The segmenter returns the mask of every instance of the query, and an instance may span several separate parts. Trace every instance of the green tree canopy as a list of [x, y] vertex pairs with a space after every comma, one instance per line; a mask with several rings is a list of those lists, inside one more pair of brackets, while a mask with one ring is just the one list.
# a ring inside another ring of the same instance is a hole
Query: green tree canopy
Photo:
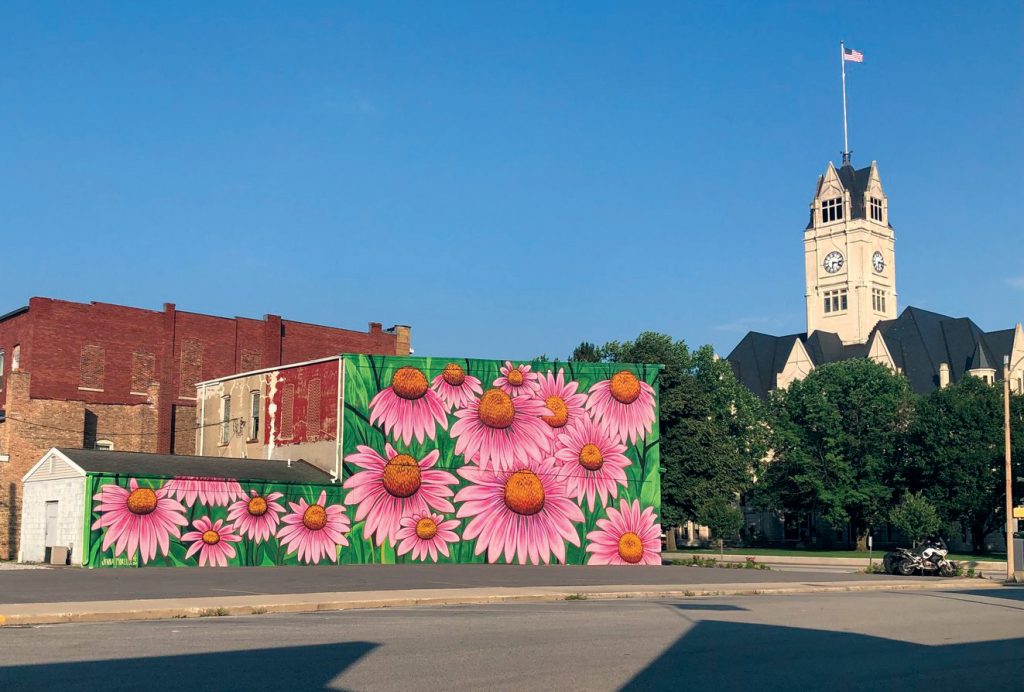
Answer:
[[915, 490], [921, 490], [936, 506], [941, 517], [948, 523], [957, 522], [970, 533], [974, 551], [983, 552], [985, 535], [1000, 528], [1005, 519], [1004, 501], [1004, 421], [1002, 387], [994, 387], [975, 377], [966, 377], [960, 382], [933, 392], [921, 400], [914, 423], [910, 430], [907, 454], [902, 467], [901, 482]]
[[940, 516], [935, 507], [921, 492], [905, 494], [901, 502], [891, 509], [888, 516], [889, 522], [912, 540], [915, 547], [924, 538], [938, 531], [942, 523]]
[[811, 372], [807, 377], [773, 393], [770, 403], [770, 418], [774, 456], [758, 486], [759, 504], [770, 507], [819, 512], [833, 526], [842, 526], [849, 522], [859, 545], [866, 545], [866, 530], [884, 518], [892, 493], [890, 482], [896, 464], [902, 455], [905, 435], [912, 419], [915, 398], [906, 379], [883, 366], [866, 359], [856, 359], [826, 365]]

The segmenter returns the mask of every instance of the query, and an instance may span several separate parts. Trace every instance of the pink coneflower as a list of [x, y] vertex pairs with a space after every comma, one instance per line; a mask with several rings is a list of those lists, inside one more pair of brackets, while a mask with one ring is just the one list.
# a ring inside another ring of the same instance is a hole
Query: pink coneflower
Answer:
[[481, 384], [479, 379], [467, 374], [464, 368], [457, 363], [451, 362], [446, 365], [442, 373], [432, 380], [431, 385], [434, 390], [446, 404], [449, 409], [465, 407], [472, 398], [474, 393], [477, 395], [482, 394]]
[[245, 498], [245, 493], [238, 482], [230, 479], [189, 476], [181, 476], [168, 481], [164, 487], [173, 496], [178, 498], [186, 505], [195, 505], [197, 497], [202, 505], [211, 506], [226, 506], [236, 499]]
[[488, 390], [479, 398], [472, 399], [467, 407], [454, 412], [458, 420], [453, 424], [450, 435], [457, 440], [455, 454], [464, 454], [468, 461], [477, 463], [482, 467], [510, 468], [514, 462], [542, 458], [548, 454], [553, 431], [540, 417], [554, 415], [545, 405], [543, 401], [529, 396], [512, 397], [501, 389], [493, 388]]
[[609, 496], [615, 499], [619, 485], [627, 486], [627, 478], [625, 470], [632, 462], [624, 455], [626, 445], [589, 419], [585, 418], [558, 434], [553, 461], [564, 470], [568, 494], [576, 496], [579, 503], [586, 497], [590, 510], [594, 509], [595, 495], [599, 496], [602, 505], [607, 504]]
[[321, 491], [316, 504], [308, 504], [304, 498], [300, 498], [298, 503], [288, 503], [292, 513], [284, 515], [282, 522], [287, 525], [279, 531], [277, 537], [282, 546], [288, 547], [287, 555], [296, 552], [298, 560], [310, 564], [315, 564], [328, 557], [335, 561], [338, 546], [348, 546], [348, 540], [344, 535], [349, 529], [349, 521], [344, 508], [339, 504], [326, 505], [326, 491]]
[[257, 543], [264, 541], [276, 533], [280, 515], [286, 511], [284, 507], [276, 501], [284, 496], [281, 492], [274, 492], [264, 495], [260, 495], [254, 490], [250, 490], [251, 498], [238, 500], [230, 506], [227, 517], [228, 521], [233, 522], [241, 535], [247, 536]]
[[420, 444], [427, 438], [434, 440], [436, 430], [434, 425], [440, 425], [442, 429], [447, 429], [448, 422], [446, 405], [437, 393], [430, 389], [425, 375], [420, 369], [406, 366], [399, 368], [393, 373], [390, 386], [380, 391], [369, 404], [371, 426], [379, 421], [386, 434], [393, 434], [394, 439], [400, 439], [408, 446], [414, 436]]
[[557, 432], [561, 429], [565, 428], [587, 417], [584, 408], [587, 398], [586, 394], [576, 393], [579, 383], [575, 381], [565, 382], [564, 377], [564, 370], [560, 368], [556, 377], [550, 370], [539, 377], [539, 385], [534, 396], [544, 402], [547, 408], [552, 412], [552, 416], [544, 416], [543, 420]]
[[587, 564], [614, 565], [641, 564], [660, 565], [661, 529], [660, 524], [656, 523], [653, 508], [647, 507], [641, 512], [639, 501], [635, 500], [630, 504], [623, 498], [618, 511], [613, 507], [607, 507], [607, 518], [598, 519], [596, 523], [598, 528], [587, 534], [588, 544], [585, 551], [592, 554]]
[[458, 484], [458, 479], [449, 472], [433, 469], [439, 457], [439, 451], [435, 449], [419, 460], [407, 454], [400, 454], [389, 444], [385, 444], [386, 459], [369, 446], [357, 445], [357, 451], [344, 459], [365, 469], [354, 474], [345, 481], [343, 487], [350, 490], [344, 500], [346, 505], [358, 505], [355, 516], [355, 522], [366, 520], [363, 531], [364, 538], [369, 540], [372, 534], [377, 545], [382, 545], [387, 538], [394, 545], [402, 517], [417, 512], [426, 512], [432, 509], [443, 512], [453, 512], [454, 508], [448, 498], [454, 494], [449, 486]]
[[655, 417], [655, 400], [653, 388], [627, 370], [621, 370], [613, 375], [609, 380], [602, 380], [591, 386], [586, 407], [595, 420], [610, 430], [624, 442], [632, 443], [644, 436], [644, 432], [650, 435]]
[[499, 388], [511, 396], [515, 397], [532, 394], [539, 385], [539, 377], [537, 373], [531, 372], [532, 366], [528, 364], [513, 366], [510, 361], [506, 361], [504, 366], [500, 368], [501, 375], [493, 381], [492, 386]]
[[208, 517], [201, 517], [194, 521], [193, 526], [198, 530], [184, 533], [180, 539], [185, 542], [194, 541], [185, 554], [186, 559], [198, 551], [198, 565], [202, 565], [226, 567], [228, 560], [234, 557], [236, 553], [233, 543], [241, 541], [242, 537], [232, 532], [233, 527], [229, 524], [224, 524], [224, 520], [219, 519], [212, 523]]
[[454, 519], [445, 521], [442, 515], [429, 513], [415, 513], [401, 519], [401, 526], [396, 535], [398, 542], [395, 555], [403, 555], [410, 552], [413, 559], [426, 559], [429, 554], [431, 560], [437, 562], [439, 552], [446, 557], [450, 556], [448, 544], [458, 542], [460, 537], [452, 530], [457, 528], [460, 522]]
[[457, 513], [459, 518], [472, 517], [463, 531], [463, 540], [477, 539], [474, 553], [478, 555], [486, 550], [488, 562], [494, 563], [503, 555], [506, 563], [533, 564], [548, 563], [553, 555], [556, 560], [565, 563], [565, 540], [579, 547], [580, 539], [574, 523], [584, 521], [582, 510], [567, 496], [564, 480], [560, 479], [556, 468], [545, 462], [530, 461], [506, 470], [486, 470], [472, 466], [461, 467], [457, 472], [472, 484], [463, 488], [456, 494], [455, 501], [462, 503]]
[[131, 478], [127, 489], [114, 484], [105, 484], [93, 499], [100, 502], [94, 507], [100, 515], [90, 528], [95, 529], [106, 528], [101, 548], [105, 551], [115, 540], [114, 557], [125, 553], [127, 557], [134, 556], [138, 550], [143, 564], [156, 557], [157, 547], [165, 557], [168, 553], [170, 536], [179, 538], [180, 528], [189, 524], [184, 515], [185, 509], [181, 503], [169, 497], [167, 488], [152, 489], [139, 487], [137, 479]]

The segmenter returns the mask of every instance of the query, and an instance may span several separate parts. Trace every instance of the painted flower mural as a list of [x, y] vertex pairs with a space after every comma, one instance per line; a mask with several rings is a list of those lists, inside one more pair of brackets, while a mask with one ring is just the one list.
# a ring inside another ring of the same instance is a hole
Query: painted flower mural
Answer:
[[233, 532], [234, 527], [220, 519], [212, 522], [208, 517], [201, 517], [192, 523], [196, 530], [182, 534], [181, 540], [192, 543], [185, 555], [186, 559], [198, 553], [198, 565], [202, 565], [226, 567], [230, 559], [236, 555], [235, 547], [231, 544], [241, 541], [242, 537]]
[[198, 499], [201, 504], [208, 506], [226, 506], [233, 501], [240, 498], [244, 498], [245, 494], [238, 482], [230, 479], [197, 477], [193, 476], [180, 476], [167, 482], [165, 488], [170, 495], [180, 500], [186, 505], [194, 505]]
[[436, 425], [446, 430], [448, 426], [447, 410], [440, 396], [429, 387], [427, 378], [422, 369], [406, 366], [399, 368], [393, 373], [390, 386], [378, 393], [369, 404], [370, 412], [369, 421], [371, 425], [379, 422], [385, 432], [409, 445], [414, 437], [420, 444], [426, 439], [435, 439]]
[[607, 518], [597, 519], [597, 529], [587, 534], [588, 545], [585, 550], [592, 555], [587, 564], [616, 565], [640, 564], [653, 565], [661, 564], [660, 548], [661, 544], [661, 527], [656, 521], [653, 508], [649, 507], [641, 509], [639, 502], [635, 500], [631, 503], [621, 500], [618, 510], [611, 506], [607, 510]]
[[463, 367], [457, 363], [449, 362], [445, 366], [441, 373], [431, 381], [431, 386], [444, 402], [449, 410], [467, 406], [474, 396], [482, 394], [481, 382], [478, 378], [468, 375]]
[[558, 435], [552, 462], [563, 469], [568, 493], [581, 502], [586, 498], [587, 506], [593, 511], [596, 498], [602, 506], [607, 505], [609, 498], [616, 498], [620, 486], [626, 488], [628, 484], [626, 470], [632, 463], [625, 455], [626, 446], [605, 429], [587, 418], [582, 420]]
[[396, 555], [410, 554], [411, 559], [426, 560], [428, 556], [436, 563], [439, 554], [449, 558], [449, 544], [458, 542], [459, 538], [454, 530], [460, 525], [458, 520], [445, 520], [443, 515], [431, 513], [415, 513], [410, 516], [401, 518], [400, 527], [396, 535], [397, 541]]
[[342, 505], [327, 503], [326, 491], [322, 491], [314, 504], [308, 504], [305, 498], [300, 498], [297, 503], [288, 503], [291, 513], [285, 515], [282, 521], [286, 525], [278, 532], [278, 537], [288, 553], [296, 553], [299, 560], [309, 564], [316, 564], [327, 558], [334, 559], [337, 547], [348, 545], [348, 540], [345, 535], [351, 526]]
[[227, 520], [236, 526], [240, 534], [249, 538], [256, 542], [263, 542], [276, 534], [280, 516], [286, 509], [277, 501], [283, 497], [283, 492], [271, 492], [264, 495], [259, 493], [254, 489], [250, 489], [250, 497], [239, 500], [230, 505], [227, 516]]
[[455, 454], [464, 456], [467, 461], [478, 464], [482, 468], [494, 467], [501, 469], [509, 468], [515, 463], [544, 457], [549, 449], [553, 430], [541, 418], [554, 415], [541, 400], [528, 396], [513, 397], [497, 387], [486, 391], [481, 397], [471, 400], [467, 407], [456, 412], [457, 421], [452, 425], [451, 436], [456, 439]]
[[372, 536], [378, 546], [387, 539], [394, 545], [402, 517], [415, 512], [425, 512], [431, 509], [443, 512], [453, 512], [454, 508], [448, 499], [454, 494], [450, 486], [458, 484], [458, 479], [448, 471], [433, 469], [440, 455], [436, 449], [418, 460], [408, 454], [401, 454], [389, 444], [385, 444], [386, 459], [370, 447], [358, 446], [357, 453], [347, 456], [346, 460], [362, 469], [343, 482], [348, 492], [345, 498], [346, 505], [357, 505], [354, 521], [365, 521], [363, 535], [368, 539]]
[[587, 398], [585, 394], [577, 393], [579, 382], [572, 381], [566, 382], [564, 376], [564, 369], [560, 368], [556, 376], [550, 371], [540, 375], [535, 396], [544, 402], [546, 408], [551, 411], [551, 415], [542, 417], [545, 423], [557, 432], [587, 418], [584, 408]]
[[652, 432], [652, 426], [656, 419], [655, 406], [655, 393], [651, 385], [641, 380], [633, 373], [628, 370], [619, 370], [608, 379], [600, 381], [591, 386], [586, 407], [596, 421], [614, 433], [624, 442], [633, 443]]
[[486, 470], [467, 465], [459, 469], [458, 473], [471, 483], [456, 494], [455, 501], [461, 503], [457, 517], [471, 517], [463, 533], [464, 540], [476, 539], [475, 554], [487, 553], [487, 562], [496, 562], [502, 555], [506, 562], [546, 564], [553, 558], [565, 563], [567, 542], [579, 547], [581, 541], [574, 524], [585, 521], [582, 510], [568, 497], [564, 481], [555, 467], [547, 463], [531, 461], [517, 464], [509, 469]]
[[155, 559], [158, 549], [164, 555], [168, 555], [171, 538], [179, 539], [180, 528], [189, 524], [184, 515], [185, 510], [181, 503], [170, 497], [166, 487], [156, 488], [141, 487], [135, 478], [131, 478], [126, 488], [114, 484], [104, 485], [94, 498], [99, 503], [93, 506], [99, 517], [92, 525], [92, 529], [106, 529], [102, 541], [102, 551], [114, 544], [114, 556], [126, 555], [133, 558], [137, 552], [143, 563]]
[[500, 389], [510, 396], [515, 397], [533, 394], [539, 385], [539, 375], [532, 371], [532, 366], [527, 364], [514, 366], [509, 360], [500, 369], [500, 376], [493, 381], [493, 386]]

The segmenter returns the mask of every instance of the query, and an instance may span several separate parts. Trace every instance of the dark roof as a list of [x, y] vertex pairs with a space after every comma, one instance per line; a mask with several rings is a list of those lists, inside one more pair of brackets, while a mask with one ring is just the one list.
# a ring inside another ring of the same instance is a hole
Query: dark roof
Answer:
[[848, 359], [867, 357], [869, 345], [876, 334], [880, 334], [893, 359], [895, 366], [906, 375], [913, 390], [922, 395], [939, 387], [939, 371], [942, 363], [949, 365], [951, 382], [959, 382], [971, 369], [995, 369], [997, 379], [1002, 380], [1002, 356], [1010, 353], [1015, 333], [1014, 329], [984, 332], [969, 318], [956, 318], [909, 306], [897, 319], [880, 321], [865, 344], [842, 345], [840, 338], [834, 333], [817, 331], [808, 336], [792, 335], [778, 337], [754, 332], [748, 333], [727, 357], [738, 379], [762, 399], [776, 386], [778, 375], [782, 372], [795, 339], [802, 340], [815, 367]]
[[866, 211], [864, 203], [864, 197], [870, 178], [871, 166], [857, 170], [849, 163], [844, 163], [837, 171], [844, 188], [851, 194], [851, 218], [866, 218]]
[[309, 483], [326, 484], [331, 482], [331, 475], [304, 460], [292, 461], [290, 467], [286, 461], [158, 454], [88, 449], [59, 448], [59, 451], [87, 472], [140, 476], [197, 476], [207, 478], [223, 478], [250, 481], [272, 481], [280, 483]]

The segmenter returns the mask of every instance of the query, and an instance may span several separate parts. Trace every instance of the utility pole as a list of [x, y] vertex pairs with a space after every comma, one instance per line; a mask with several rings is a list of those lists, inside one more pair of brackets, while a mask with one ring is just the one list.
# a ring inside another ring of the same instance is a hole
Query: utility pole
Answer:
[[1005, 495], [1006, 529], [1007, 575], [1007, 581], [1012, 583], [1015, 579], [1014, 550], [1014, 537], [1017, 520], [1013, 517], [1013, 507], [1012, 486], [1011, 437], [1010, 400], [1010, 379], [1009, 356], [1005, 354], [1003, 359], [1004, 371], [1004, 413], [1005, 435]]

